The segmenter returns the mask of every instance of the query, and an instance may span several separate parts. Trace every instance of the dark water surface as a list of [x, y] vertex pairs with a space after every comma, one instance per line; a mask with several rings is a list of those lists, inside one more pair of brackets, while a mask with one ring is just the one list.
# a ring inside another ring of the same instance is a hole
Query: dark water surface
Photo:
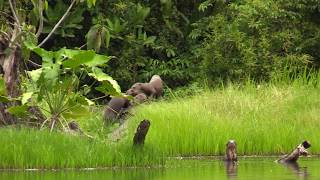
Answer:
[[168, 179], [166, 180], [179, 179], [183, 180], [190, 179], [197, 179], [201, 180], [206, 179], [259, 179], [257, 180], [268, 179], [272, 180], [279, 179], [283, 179], [287, 180], [292, 179], [320, 179], [320, 159], [308, 158], [300, 159], [298, 163], [289, 165], [278, 164], [273, 161], [277, 158], [242, 158], [237, 165], [231, 164], [227, 164], [223, 161], [206, 159], [202, 160], [169, 160], [165, 168], [132, 168], [93, 170], [78, 170], [36, 171], [10, 171], [0, 170], [0, 179], [13, 180], [27, 179], [34, 180], [42, 180], [65, 179], [71, 180], [100, 179], [105, 179], [128, 180], [135, 179], [139, 180], [144, 179]]

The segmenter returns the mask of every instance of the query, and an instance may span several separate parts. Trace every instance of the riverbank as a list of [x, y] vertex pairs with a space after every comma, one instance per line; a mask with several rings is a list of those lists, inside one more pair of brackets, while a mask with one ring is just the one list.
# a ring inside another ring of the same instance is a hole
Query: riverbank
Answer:
[[312, 145], [310, 152], [320, 154], [320, 144], [317, 144], [320, 134], [319, 130], [320, 126], [320, 89], [312, 83], [307, 84], [297, 81], [289, 85], [287, 84], [268, 84], [256, 85], [249, 83], [245, 86], [229, 85], [228, 87], [207, 92], [190, 98], [176, 99], [169, 102], [158, 102], [151, 105], [143, 105], [136, 109], [135, 115], [130, 121], [133, 125], [129, 125], [131, 134], [139, 120], [146, 118], [150, 118], [151, 124], [150, 131], [146, 140], [146, 144], [150, 145], [172, 156], [218, 155], [223, 155], [225, 152], [225, 143], [230, 139], [235, 139], [238, 144], [238, 155], [268, 155], [283, 154], [289, 151], [294, 147], [305, 139], [310, 141]]
[[[213, 90], [207, 90], [203, 93], [191, 97], [170, 99], [141, 105], [132, 110], [133, 116], [128, 119], [128, 129], [122, 139], [116, 142], [109, 141], [107, 133], [111, 130], [103, 126], [100, 112], [90, 119], [79, 120], [80, 125], [86, 132], [95, 137], [95, 140], [55, 132], [50, 134], [47, 130], [42, 131], [27, 129], [20, 129], [4, 128], [0, 129], [0, 140], [1, 144], [0, 153], [0, 169], [20, 169], [37, 168], [41, 169], [103, 167], [164, 166], [168, 157], [187, 156], [202, 156], [225, 155], [225, 143], [230, 139], [235, 139], [238, 146], [238, 152], [239, 156], [254, 155], [279, 155], [289, 152], [298, 144], [307, 139], [313, 144], [309, 151], [313, 154], [320, 154], [320, 144], [317, 144], [320, 134], [320, 88], [317, 81], [306, 83], [298, 80], [291, 83], [273, 83], [256, 85], [251, 83], [244, 85], [237, 85], [233, 84]], [[133, 149], [132, 140], [137, 124], [144, 119], [150, 119], [151, 125], [143, 149]]]

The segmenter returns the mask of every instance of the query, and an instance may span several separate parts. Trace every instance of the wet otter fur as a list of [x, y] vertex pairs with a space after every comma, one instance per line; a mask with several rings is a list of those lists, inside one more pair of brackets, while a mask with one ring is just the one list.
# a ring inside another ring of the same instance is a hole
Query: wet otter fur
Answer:
[[236, 162], [237, 160], [237, 146], [235, 140], [229, 140], [226, 145], [226, 158], [225, 160], [229, 162]]

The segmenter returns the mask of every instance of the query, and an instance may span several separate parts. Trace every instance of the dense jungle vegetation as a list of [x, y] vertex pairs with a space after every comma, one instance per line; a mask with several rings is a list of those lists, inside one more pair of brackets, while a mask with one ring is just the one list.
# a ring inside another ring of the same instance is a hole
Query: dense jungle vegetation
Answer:
[[[197, 94], [186, 106], [169, 118], [177, 119], [176, 123], [183, 124], [183, 117], [193, 103], [202, 104], [198, 99], [203, 99], [206, 108], [217, 108], [227, 104], [226, 109], [240, 104], [240, 109], [230, 112], [236, 114], [221, 116], [218, 125], [223, 127], [223, 120], [235, 118], [247, 108], [250, 121], [241, 125], [265, 127], [265, 131], [257, 132], [252, 136], [267, 138], [269, 124], [256, 124], [257, 119], [262, 122], [274, 112], [269, 106], [277, 107], [292, 119], [297, 119], [293, 110], [301, 109], [302, 114], [308, 114], [304, 104], [312, 112], [297, 123], [306, 128], [313, 127], [319, 119], [317, 111], [312, 108], [319, 108], [319, 98], [320, 34], [320, 0], [146, 0], [0, 0], [0, 126], [24, 126], [14, 143], [19, 144], [19, 139], [29, 133], [25, 126], [38, 129], [63, 130], [69, 121], [77, 119], [86, 131], [95, 135], [100, 140], [94, 144], [76, 139], [83, 147], [77, 147], [81, 153], [90, 155], [75, 161], [68, 154], [61, 154], [61, 159], [71, 158], [71, 160], [61, 161], [52, 156], [60, 149], [48, 151], [49, 160], [45, 162], [35, 159], [28, 164], [18, 154], [37, 153], [21, 145], [16, 155], [9, 153], [10, 148], [2, 148], [2, 152], [11, 156], [1, 158], [1, 167], [55, 167], [84, 166], [85, 162], [96, 154], [104, 154], [106, 133], [111, 130], [103, 126], [100, 105], [105, 105], [110, 96], [121, 96], [134, 82], [147, 82], [153, 74], [159, 74], [165, 83], [165, 98], [170, 102], [161, 102], [157, 105], [144, 105], [128, 126], [131, 133], [137, 124], [136, 118], [162, 118], [151, 109], [161, 112], [182, 105], [176, 98]], [[223, 147], [217, 145], [211, 148], [206, 140], [200, 138], [199, 145], [190, 150], [191, 140], [182, 145], [161, 147], [162, 142], [157, 142], [154, 134], [150, 133], [153, 140], [148, 146], [150, 150], [148, 156], [128, 159], [116, 156], [118, 152], [108, 146], [107, 150], [116, 157], [89, 161], [90, 166], [114, 165], [121, 161], [125, 165], [147, 164], [153, 161], [159, 164], [163, 163], [161, 156], [194, 155], [198, 153], [206, 155], [221, 154]], [[275, 140], [265, 144], [261, 144], [255, 149], [248, 149], [253, 142], [243, 141], [243, 154], [264, 154], [279, 153], [283, 150], [279, 146], [275, 147], [271, 143], [281, 144]], [[202, 105], [190, 112], [190, 118], [198, 119], [198, 112], [209, 118], [203, 122], [208, 128], [216, 118], [211, 113], [219, 114], [219, 110], [202, 112], [206, 110]], [[60, 138], [67, 144], [72, 142], [63, 135], [49, 135], [45, 132], [38, 133], [31, 131], [32, 136], [48, 136], [49, 142]], [[271, 122], [279, 125], [278, 129], [285, 129], [287, 124], [280, 117]], [[242, 106], [241, 100], [227, 101], [230, 96], [252, 102]], [[292, 96], [279, 99], [279, 108], [273, 100], [284, 94]], [[4, 129], [0, 134], [8, 134], [13, 137], [12, 129]], [[260, 95], [254, 94], [260, 85], [265, 85]], [[203, 131], [203, 136], [218, 135], [208, 130]], [[301, 137], [293, 136], [288, 141], [294, 144]], [[248, 131], [244, 131], [240, 139], [251, 136]], [[299, 128], [294, 128], [283, 132], [284, 136]], [[90, 151], [84, 147], [88, 144], [97, 150]], [[308, 125], [304, 123], [307, 118], [312, 118], [312, 123]], [[125, 155], [128, 150], [124, 147], [115, 145], [123, 151]], [[195, 122], [187, 121], [186, 126], [191, 125], [197, 127]], [[48, 141], [40, 138], [36, 143], [40, 144]], [[226, 140], [223, 135], [216, 143], [220, 143]], [[261, 104], [254, 99], [259, 97], [262, 102], [271, 104]], [[267, 107], [263, 111], [252, 106]], [[229, 94], [228, 84], [230, 84], [233, 95]], [[160, 119], [154, 123], [160, 122], [160, 127], [165, 128]], [[311, 140], [318, 135], [310, 133]], [[303, 96], [310, 97], [299, 103]], [[215, 99], [220, 102], [212, 102], [207, 99]], [[224, 97], [226, 102], [219, 98], [219, 94]], [[211, 96], [209, 89], [215, 89]], [[239, 124], [246, 121], [240, 118]], [[289, 101], [294, 104], [285, 106]], [[165, 137], [162, 141], [171, 141]], [[179, 141], [177, 136], [172, 141]], [[153, 157], [154, 152], [160, 156]], [[232, 127], [227, 122], [227, 128]], [[172, 125], [174, 129], [180, 126]], [[9, 138], [2, 141], [9, 142]], [[261, 111], [261, 117], [257, 115]]]

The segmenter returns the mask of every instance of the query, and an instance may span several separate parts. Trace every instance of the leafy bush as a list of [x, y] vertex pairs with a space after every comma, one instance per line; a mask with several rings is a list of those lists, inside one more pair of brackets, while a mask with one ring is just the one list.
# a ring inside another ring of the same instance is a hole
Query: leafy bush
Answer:
[[[314, 53], [314, 49], [319, 47], [320, 43], [314, 40], [319, 38], [320, 28], [319, 23], [315, 23], [310, 14], [314, 13], [318, 13], [318, 10], [306, 11], [307, 7], [311, 10], [314, 5], [304, 3], [304, 1], [277, 1], [269, 0], [265, 1], [259, 0], [252, 0], [241, 2], [234, 2], [225, 7], [225, 9], [216, 15], [204, 18], [194, 24], [195, 28], [190, 35], [191, 39], [203, 40], [200, 47], [196, 48], [194, 55], [202, 59], [201, 70], [211, 81], [232, 79], [233, 80], [243, 80], [249, 77], [258, 80], [268, 80], [273, 74], [278, 73], [288, 67], [297, 71], [303, 71], [305, 65], [319, 65], [318, 53]], [[296, 11], [300, 4], [303, 7]]]

